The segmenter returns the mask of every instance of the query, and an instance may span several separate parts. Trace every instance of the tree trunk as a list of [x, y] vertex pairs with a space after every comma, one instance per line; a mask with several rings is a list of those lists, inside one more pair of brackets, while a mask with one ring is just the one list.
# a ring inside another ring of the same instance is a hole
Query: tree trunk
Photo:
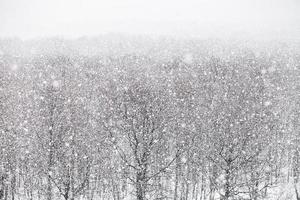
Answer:
[[138, 172], [137, 171], [136, 180], [136, 192], [137, 200], [145, 200], [145, 194], [146, 188], [145, 179], [144, 172], [142, 171]]
[[53, 134], [52, 130], [53, 126], [51, 126], [51, 129], [49, 131], [49, 152], [48, 159], [47, 180], [47, 200], [52, 200], [52, 187], [51, 176], [53, 160]]
[[5, 179], [4, 176], [0, 176], [0, 182], [1, 180], [0, 187], [0, 200], [2, 200], [4, 197], [5, 193], [4, 186], [5, 188], [4, 183]]
[[12, 176], [11, 183], [11, 200], [15, 200], [16, 186], [16, 177], [14, 173], [14, 171]]
[[175, 186], [174, 191], [174, 200], [177, 200], [178, 196], [178, 191], [179, 175], [179, 169], [180, 171], [179, 167], [180, 169], [179, 162], [179, 158], [180, 157], [176, 158], [175, 174], [175, 184], [174, 188]]
[[225, 190], [224, 198], [222, 199], [227, 200], [228, 200], [230, 196], [230, 181], [229, 183], [230, 179], [230, 170], [228, 169], [226, 169], [225, 174], [225, 182], [226, 180], [225, 185], [224, 191]]
[[296, 199], [299, 200], [300, 200], [300, 197], [295, 183], [294, 186], [296, 195]]
[[51, 168], [49, 163], [48, 169], [47, 182], [47, 200], [52, 200], [52, 188], [51, 177], [50, 172], [51, 174]]

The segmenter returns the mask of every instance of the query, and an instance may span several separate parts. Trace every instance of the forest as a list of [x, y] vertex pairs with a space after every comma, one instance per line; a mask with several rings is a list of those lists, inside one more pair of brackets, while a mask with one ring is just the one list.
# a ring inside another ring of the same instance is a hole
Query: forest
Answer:
[[290, 41], [214, 40], [210, 39], [125, 36], [111, 34], [92, 38], [65, 39], [59, 38], [22, 40], [14, 39], [0, 39], [0, 200], [197, 200], [300, 200], [300, 42]]

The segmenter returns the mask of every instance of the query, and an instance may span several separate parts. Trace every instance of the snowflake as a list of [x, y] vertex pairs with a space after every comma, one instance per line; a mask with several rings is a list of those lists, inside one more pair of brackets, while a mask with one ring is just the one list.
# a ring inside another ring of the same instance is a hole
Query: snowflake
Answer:
[[54, 88], [59, 88], [60, 86], [60, 82], [56, 80], [54, 80], [52, 84]]
[[271, 105], [271, 102], [269, 101], [267, 101], [263, 104], [266, 106], [267, 106]]
[[193, 55], [189, 53], [187, 55], [186, 53], [183, 57], [183, 62], [185, 62], [187, 64], [192, 64], [193, 62]]
[[12, 64], [10, 67], [11, 70], [13, 71], [17, 71], [19, 68], [20, 67], [16, 64]]

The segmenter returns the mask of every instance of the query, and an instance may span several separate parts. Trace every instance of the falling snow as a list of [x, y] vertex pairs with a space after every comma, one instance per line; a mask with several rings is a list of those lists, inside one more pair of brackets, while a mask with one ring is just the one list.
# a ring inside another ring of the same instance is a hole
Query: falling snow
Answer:
[[[260, 3], [251, 11], [250, 4], [234, 13], [229, 4], [219, 2], [219, 6], [211, 6], [210, 1], [198, 0], [206, 5], [200, 8], [196, 2], [180, 4], [170, 0], [157, 2], [155, 7], [139, 2], [139, 17], [135, 17], [136, 13], [127, 12], [138, 0], [115, 2], [106, 7], [102, 0], [100, 8], [77, 0], [59, 2], [55, 0], [31, 4], [33, 0], [13, 6], [17, 1], [2, 0], [0, 8], [1, 17], [1, 36], [9, 33], [8, 27], [13, 26], [12, 32], [18, 30], [23, 35], [44, 31], [45, 35], [28, 39], [20, 39], [11, 36], [0, 38], [0, 200], [168, 200], [285, 200], [300, 199], [300, 47], [299, 34], [294, 37], [282, 34], [279, 24], [271, 33], [265, 32], [267, 21], [281, 22], [286, 27], [294, 26], [283, 19], [290, 17], [297, 18], [292, 11], [280, 19], [271, 17], [271, 11], [260, 14], [269, 16], [259, 20]], [[105, 22], [111, 27], [131, 29], [130, 33], [113, 33], [99, 21], [106, 20], [105, 15], [114, 16], [111, 22]], [[61, 31], [73, 32], [81, 37], [61, 37], [60, 31], [55, 31], [55, 27], [61, 27]], [[155, 34], [149, 22], [161, 29], [168, 29], [172, 34]], [[205, 21], [209, 24], [198, 31], [197, 24]], [[138, 25], [148, 34], [142, 34], [133, 28]], [[101, 34], [93, 30], [92, 25], [108, 33]], [[234, 26], [232, 32], [225, 31], [228, 25]], [[98, 12], [103, 16], [100, 20], [94, 19]], [[54, 31], [57, 37], [44, 37]], [[276, 15], [283, 15], [277, 4]], [[81, 24], [73, 31], [70, 24]], [[213, 25], [216, 20], [221, 25], [219, 29]], [[200, 19], [190, 24], [187, 19]], [[237, 19], [244, 20], [248, 21], [240, 24]], [[12, 16], [5, 22], [2, 18]], [[36, 12], [45, 17], [36, 17]], [[89, 31], [98, 36], [89, 36]], [[255, 31], [264, 33], [256, 36]], [[147, 19], [149, 23], [139, 23]], [[29, 8], [32, 13], [24, 12]], [[17, 16], [22, 19], [18, 24]], [[188, 31], [195, 34], [184, 34]]]

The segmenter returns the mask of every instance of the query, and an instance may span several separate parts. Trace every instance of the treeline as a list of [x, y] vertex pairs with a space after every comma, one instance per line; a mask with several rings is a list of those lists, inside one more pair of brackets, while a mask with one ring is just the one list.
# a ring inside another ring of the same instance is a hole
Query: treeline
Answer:
[[[91, 56], [74, 54], [39, 54], [35, 52], [32, 56], [8, 55], [3, 49], [0, 59], [0, 199], [54, 200], [59, 199], [71, 200], [80, 199], [96, 200], [147, 199], [171, 199], [178, 200], [249, 199], [254, 200], [265, 199], [275, 195], [276, 199], [296, 198], [300, 172], [300, 53], [286, 46], [274, 47], [267, 49], [258, 49], [242, 47], [231, 48], [210, 44], [205, 48], [189, 41], [190, 49], [173, 51], [168, 58], [166, 51], [161, 58], [157, 53], [156, 48], [152, 51], [137, 51], [127, 54], [95, 55]], [[288, 197], [273, 191], [279, 191], [283, 184], [293, 187]], [[210, 45], [217, 53], [206, 51]]]

